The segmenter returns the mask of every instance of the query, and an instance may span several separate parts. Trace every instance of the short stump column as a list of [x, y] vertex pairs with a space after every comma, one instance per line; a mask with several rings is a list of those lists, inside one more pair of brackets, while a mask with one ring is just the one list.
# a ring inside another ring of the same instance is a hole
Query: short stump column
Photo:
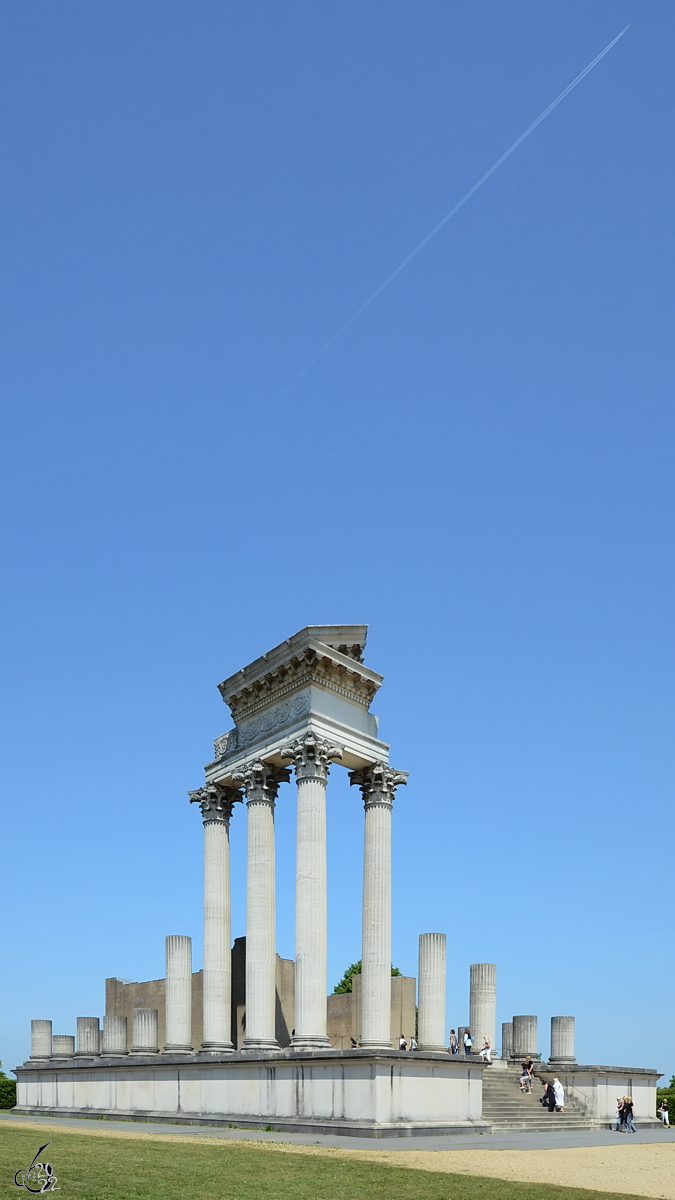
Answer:
[[93, 1057], [100, 1055], [100, 1023], [98, 1017], [77, 1017], [77, 1057]]
[[71, 1035], [53, 1035], [52, 1040], [52, 1057], [56, 1059], [69, 1058], [73, 1057], [75, 1052], [75, 1038]]
[[420, 1050], [437, 1051], [445, 1051], [446, 979], [446, 935], [441, 933], [427, 933], [419, 936], [418, 999], [418, 1045]]
[[193, 1048], [191, 1042], [192, 1000], [192, 946], [190, 937], [181, 935], [170, 935], [166, 937], [165, 952], [166, 974], [166, 1040], [164, 1051], [168, 1053], [182, 1052], [191, 1053]]
[[105, 1015], [103, 1022], [102, 1054], [107, 1055], [127, 1055], [127, 1016]]
[[575, 1052], [575, 1018], [570, 1016], [553, 1016], [551, 1020], [551, 1041], [550, 1062], [561, 1065], [570, 1065], [576, 1063]]
[[30, 1059], [40, 1061], [48, 1060], [52, 1055], [52, 1020], [31, 1020], [31, 1050]]
[[159, 1054], [158, 1039], [158, 1010], [150, 1008], [134, 1008], [132, 1014], [132, 1046], [129, 1054], [136, 1055]]
[[538, 1057], [538, 1024], [537, 1017], [532, 1015], [519, 1015], [513, 1017], [513, 1056], [518, 1058], [526, 1056]]

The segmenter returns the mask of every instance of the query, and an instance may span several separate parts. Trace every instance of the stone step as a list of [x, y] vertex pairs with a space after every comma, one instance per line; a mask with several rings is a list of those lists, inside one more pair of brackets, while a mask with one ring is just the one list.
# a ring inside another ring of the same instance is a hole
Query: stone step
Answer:
[[483, 1118], [498, 1129], [542, 1131], [590, 1129], [593, 1124], [571, 1098], [566, 1097], [565, 1111], [561, 1113], [551, 1113], [540, 1105], [541, 1086], [536, 1076], [533, 1082], [533, 1092], [529, 1095], [519, 1089], [520, 1067], [499, 1065], [495, 1070], [485, 1070], [483, 1077]]

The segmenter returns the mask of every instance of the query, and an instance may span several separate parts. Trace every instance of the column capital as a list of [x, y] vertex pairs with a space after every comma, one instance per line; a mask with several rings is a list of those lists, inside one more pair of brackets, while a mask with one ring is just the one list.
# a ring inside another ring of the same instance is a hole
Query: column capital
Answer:
[[229, 826], [234, 804], [242, 801], [241, 791], [237, 788], [211, 783], [193, 791], [189, 791], [190, 803], [198, 803], [200, 807], [204, 824], [215, 822], [221, 823]]
[[349, 772], [350, 784], [358, 786], [361, 790], [366, 810], [375, 806], [385, 806], [392, 809], [396, 788], [407, 783], [409, 772], [397, 771], [385, 763], [379, 762], [365, 768]]
[[261, 760], [253, 760], [234, 775], [235, 782], [241, 783], [246, 797], [247, 805], [263, 803], [274, 807], [276, 800], [280, 783], [290, 781], [290, 774], [289, 770]]
[[317, 736], [313, 732], [309, 732], [281, 749], [281, 758], [292, 760], [298, 782], [308, 779], [320, 780], [325, 782], [329, 773], [330, 762], [343, 759], [343, 748], [332, 744], [325, 739]]

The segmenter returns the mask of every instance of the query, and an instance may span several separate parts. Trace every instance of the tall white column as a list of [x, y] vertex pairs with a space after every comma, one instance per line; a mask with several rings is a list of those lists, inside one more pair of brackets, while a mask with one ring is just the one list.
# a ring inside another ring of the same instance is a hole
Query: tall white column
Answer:
[[362, 976], [361, 1047], [371, 1049], [391, 1049], [391, 816], [396, 786], [407, 783], [407, 772], [398, 772], [384, 763], [377, 763], [370, 767], [350, 773], [350, 783], [359, 786], [363, 794], [365, 814], [362, 943]]
[[291, 1044], [299, 1050], [331, 1045], [326, 1033], [327, 946], [326, 788], [330, 761], [342, 758], [342, 749], [309, 732], [281, 751], [282, 758], [293, 760], [297, 783], [296, 917], [295, 1016], [295, 1033]]
[[234, 788], [209, 785], [189, 793], [191, 803], [199, 803], [204, 823], [204, 956], [203, 979], [203, 1028], [201, 1050], [207, 1052], [231, 1052], [233, 1048], [231, 1037], [231, 904], [229, 827], [234, 804], [242, 799], [241, 792]]
[[192, 945], [190, 937], [182, 935], [167, 935], [165, 942], [165, 987], [166, 991], [165, 1016], [166, 1027], [164, 1052], [191, 1052], [193, 1048], [191, 1043], [192, 1009]]
[[441, 933], [427, 933], [419, 936], [418, 999], [418, 1045], [420, 1050], [437, 1051], [446, 1051], [445, 1036], [446, 994], [446, 935]]
[[275, 885], [274, 811], [279, 783], [290, 779], [288, 770], [257, 760], [245, 768], [236, 779], [243, 784], [248, 812], [246, 954], [246, 1035], [242, 1049], [249, 1051], [278, 1049], [275, 1025], [276, 1008]]
[[39, 1061], [48, 1060], [52, 1055], [52, 1020], [46, 1020], [38, 1019], [36, 1020], [31, 1020], [31, 1050], [30, 1059]]
[[482, 1048], [484, 1036], [489, 1038], [494, 1056], [496, 1052], [496, 964], [480, 963], [470, 965], [470, 1030], [475, 1039], [474, 1052], [478, 1053]]

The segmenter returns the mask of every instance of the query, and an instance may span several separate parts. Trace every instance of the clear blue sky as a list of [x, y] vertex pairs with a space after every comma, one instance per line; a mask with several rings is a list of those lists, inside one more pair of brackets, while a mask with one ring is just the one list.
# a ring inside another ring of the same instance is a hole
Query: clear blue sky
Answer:
[[[550, 1014], [576, 1014], [581, 1060], [675, 1069], [672, 931], [673, 779], [673, 88], [675, 9], [665, 2], [432, 2], [250, 2], [0, 3], [2, 521], [2, 784], [5, 878], [0, 1055], [8, 1067], [27, 1055], [30, 1017], [53, 1017], [55, 1032], [74, 1032], [76, 1016], [103, 1013], [103, 978], [161, 976], [165, 933], [191, 933], [201, 966], [201, 823], [185, 792], [201, 783], [212, 739], [231, 725], [216, 682], [308, 623], [369, 622], [368, 664], [386, 676], [375, 706], [394, 766], [411, 771], [395, 810], [394, 963], [414, 975], [419, 932], [449, 933], [448, 1019], [467, 1021], [469, 963], [498, 963], [498, 1021], [537, 1012], [546, 1053]], [[628, 21], [631, 30], [288, 397], [252, 429], [256, 416], [368, 294], [527, 125]], [[330, 794], [330, 985], [359, 954], [363, 810], [336, 767]], [[278, 808], [278, 951], [293, 956], [293, 788], [284, 789]], [[233, 818], [234, 935], [244, 933], [244, 818]]]

